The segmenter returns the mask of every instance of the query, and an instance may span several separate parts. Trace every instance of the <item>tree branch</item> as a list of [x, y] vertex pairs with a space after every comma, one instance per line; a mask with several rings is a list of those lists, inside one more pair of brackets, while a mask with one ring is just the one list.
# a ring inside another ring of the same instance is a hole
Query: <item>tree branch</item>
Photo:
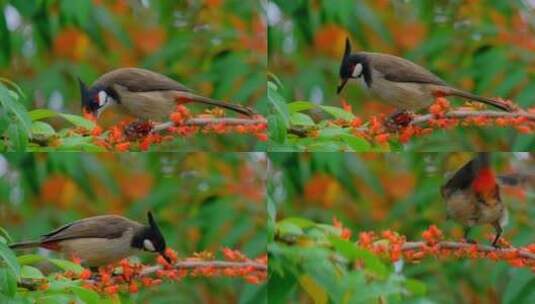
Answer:
[[419, 250], [429, 246], [436, 246], [437, 249], [449, 249], [453, 250], [462, 249], [470, 249], [474, 248], [477, 251], [483, 253], [490, 253], [492, 252], [504, 255], [505, 254], [513, 253], [522, 258], [533, 260], [535, 261], [535, 254], [523, 249], [511, 247], [512, 248], [497, 248], [489, 245], [473, 244], [464, 242], [446, 241], [441, 241], [435, 244], [436, 245], [431, 245], [423, 241], [410, 241], [404, 243], [401, 247], [401, 251]]
[[259, 116], [261, 117], [248, 119], [244, 118], [230, 118], [226, 117], [222, 118], [193, 118], [185, 120], [184, 122], [178, 125], [174, 122], [170, 121], [153, 126], [155, 127], [151, 131], [155, 133], [164, 131], [171, 127], [178, 126], [199, 126], [199, 127], [211, 125], [221, 125], [221, 124], [230, 126], [243, 125], [257, 125], [266, 124], [267, 122], [264, 117]]
[[[439, 118], [447, 118], [462, 119], [479, 117], [494, 118], [515, 118], [524, 117], [531, 121], [535, 122], [535, 114], [523, 111], [515, 112], [491, 111], [492, 110], [478, 111], [457, 110], [448, 112]], [[437, 118], [434, 114], [424, 114], [422, 115], [415, 116], [411, 123], [413, 125], [418, 125], [426, 123], [433, 119]]]
[[[231, 268], [251, 268], [255, 271], [263, 272], [267, 271], [267, 266], [261, 263], [249, 261], [240, 262], [220, 261], [179, 261], [174, 264], [174, 269], [181, 270], [192, 270], [202, 268], [228, 269]], [[160, 265], [157, 265], [145, 268], [140, 272], [140, 276], [144, 276], [149, 275], [164, 268]]]

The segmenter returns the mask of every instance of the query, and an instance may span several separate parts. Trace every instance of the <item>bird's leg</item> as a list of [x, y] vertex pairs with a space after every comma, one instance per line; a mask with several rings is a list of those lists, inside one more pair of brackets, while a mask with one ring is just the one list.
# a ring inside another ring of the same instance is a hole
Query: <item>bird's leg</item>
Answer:
[[474, 240], [469, 238], [468, 235], [471, 229], [471, 227], [465, 227], [464, 230], [464, 238], [467, 243], [473, 244], [477, 243]]
[[397, 110], [387, 118], [385, 122], [385, 126], [390, 130], [398, 131], [400, 128], [407, 127], [412, 121], [414, 117], [414, 113], [411, 112], [407, 110]]
[[146, 136], [151, 132], [153, 128], [153, 124], [150, 122], [151, 121], [138, 119], [130, 123], [125, 127], [124, 131], [125, 135], [128, 139], [129, 140], [133, 140], [141, 138]]
[[503, 230], [499, 222], [494, 222], [493, 225], [496, 231], [496, 236], [493, 242], [492, 241], [492, 246], [496, 248], [499, 248], [499, 245], [497, 243], [499, 239], [502, 234]]

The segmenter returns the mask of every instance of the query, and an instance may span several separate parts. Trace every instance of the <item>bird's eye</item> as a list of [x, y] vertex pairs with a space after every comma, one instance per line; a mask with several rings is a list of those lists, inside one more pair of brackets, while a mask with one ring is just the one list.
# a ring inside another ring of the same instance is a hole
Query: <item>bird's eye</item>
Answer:
[[153, 244], [150, 240], [146, 239], [145, 239], [143, 243], [144, 248], [148, 251], [154, 252], [155, 250], [155, 248]]
[[357, 63], [353, 68], [352, 75], [353, 78], [359, 78], [362, 74], [363, 67], [361, 63]]
[[107, 101], [108, 96], [106, 92], [104, 91], [100, 91], [98, 94], [98, 103], [101, 108]]

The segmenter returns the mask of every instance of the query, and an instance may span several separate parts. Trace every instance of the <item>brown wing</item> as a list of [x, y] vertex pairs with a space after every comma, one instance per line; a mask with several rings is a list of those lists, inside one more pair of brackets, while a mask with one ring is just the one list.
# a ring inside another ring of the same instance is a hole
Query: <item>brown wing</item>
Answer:
[[144, 226], [121, 216], [111, 215], [104, 215], [102, 216], [97, 216], [83, 219], [63, 226], [47, 234], [43, 235], [42, 242], [59, 241], [70, 239], [83, 238], [106, 238], [111, 239], [120, 237], [129, 228], [134, 228]]
[[370, 59], [370, 63], [372, 67], [382, 73], [387, 80], [397, 82], [420, 83], [425, 83], [441, 85], [447, 85], [443, 80], [426, 69], [408, 60], [396, 56], [378, 53], [365, 53]]
[[180, 83], [166, 76], [149, 70], [138, 68], [121, 68], [109, 72], [103, 75], [94, 82], [92, 86], [99, 85], [110, 86], [113, 84], [118, 84], [127, 88], [132, 92], [139, 92], [158, 91], [165, 90], [188, 91], [192, 91]]

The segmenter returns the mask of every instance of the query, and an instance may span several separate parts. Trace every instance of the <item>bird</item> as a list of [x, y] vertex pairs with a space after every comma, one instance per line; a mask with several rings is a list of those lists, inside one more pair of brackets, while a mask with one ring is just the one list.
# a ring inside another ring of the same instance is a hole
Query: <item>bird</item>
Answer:
[[474, 241], [470, 239], [468, 235], [472, 227], [477, 225], [490, 224], [494, 227], [496, 234], [491, 246], [497, 247], [497, 243], [503, 232], [503, 227], [507, 224], [508, 212], [501, 199], [499, 185], [490, 164], [490, 154], [487, 152], [480, 152], [475, 157], [460, 168], [440, 189], [441, 195], [446, 204], [448, 218], [452, 219], [464, 226], [464, 239], [472, 244]]
[[39, 239], [10, 244], [9, 247], [14, 250], [33, 248], [39, 247], [60, 252], [69, 257], [79, 258], [83, 264], [93, 268], [109, 264], [133, 255], [138, 251], [148, 251], [160, 254], [167, 262], [171, 263], [171, 259], [165, 254], [166, 242], [157, 225], [150, 210], [147, 214], [148, 220], [148, 226], [118, 215], [102, 215], [84, 218], [62, 226], [44, 235]]
[[193, 93], [190, 89], [178, 82], [164, 75], [146, 69], [130, 67], [131, 68], [119, 68], [106, 73], [94, 81], [89, 87], [78, 77], [81, 95], [82, 109], [97, 118], [107, 109], [113, 109], [139, 119], [144, 120], [162, 121], [175, 111], [177, 104], [188, 103], [202, 103], [228, 109], [250, 117], [255, 114], [253, 110], [247, 107], [239, 105], [216, 100]]
[[499, 101], [489, 98], [476, 95], [453, 87], [431, 72], [421, 66], [406, 59], [392, 55], [382, 53], [366, 52], [351, 53], [351, 43], [347, 37], [344, 53], [339, 70], [340, 83], [337, 89], [337, 94], [340, 94], [348, 81], [354, 78], [372, 96], [384, 102], [394, 106], [401, 111], [417, 111], [430, 106], [434, 101], [436, 97], [445, 96], [455, 96], [487, 104], [509, 112], [513, 110], [511, 106]]

